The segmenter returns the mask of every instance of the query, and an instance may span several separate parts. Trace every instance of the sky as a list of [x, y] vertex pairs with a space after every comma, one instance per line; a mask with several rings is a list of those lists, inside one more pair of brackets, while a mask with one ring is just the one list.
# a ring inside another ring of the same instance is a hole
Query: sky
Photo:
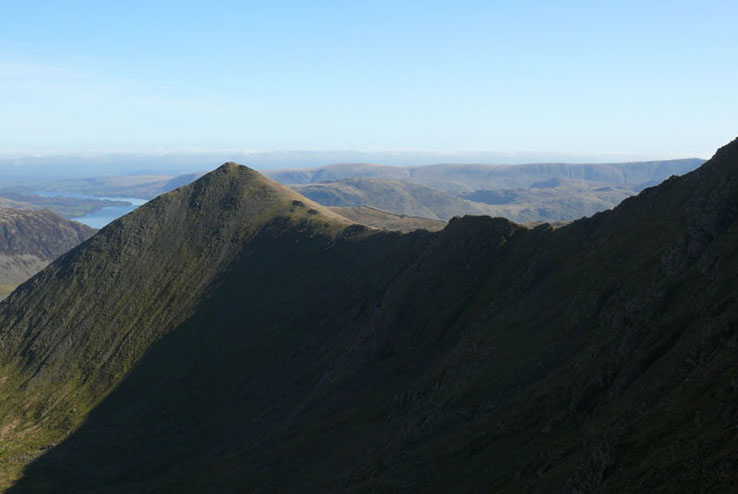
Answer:
[[225, 153], [303, 150], [423, 153], [469, 153], [478, 157], [533, 156], [542, 161], [565, 157], [582, 161], [711, 156], [715, 149], [738, 136], [737, 2], [732, 1], [428, 1], [145, 1], [32, 1], [0, 0], [0, 155], [99, 153]]

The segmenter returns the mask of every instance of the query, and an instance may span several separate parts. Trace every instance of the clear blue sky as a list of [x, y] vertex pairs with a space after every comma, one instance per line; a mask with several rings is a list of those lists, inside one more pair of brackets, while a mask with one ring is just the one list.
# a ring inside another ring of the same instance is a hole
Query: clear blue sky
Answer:
[[658, 157], [708, 155], [738, 134], [738, 1], [581, 1], [334, 1], [195, 2], [179, 1], [4, 1], [0, 1], [0, 151], [43, 152], [189, 150], [388, 149], [532, 151], [586, 153], [616, 153]]

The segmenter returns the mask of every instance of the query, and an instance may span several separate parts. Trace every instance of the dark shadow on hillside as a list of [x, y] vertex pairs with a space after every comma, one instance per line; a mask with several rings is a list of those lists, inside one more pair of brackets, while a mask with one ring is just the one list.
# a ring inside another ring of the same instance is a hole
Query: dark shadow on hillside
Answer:
[[[254, 462], [247, 470], [258, 471], [257, 465], [276, 459], [249, 457], [251, 451], [274, 451], [273, 436], [290, 428], [290, 420], [327, 370], [347, 348], [350, 335], [373, 318], [387, 286], [412, 264], [434, 236], [425, 232], [407, 235], [377, 234], [362, 239], [340, 238], [336, 241], [306, 228], [292, 229], [276, 220], [254, 239], [234, 265], [207, 292], [210, 296], [199, 304], [194, 316], [154, 345], [140, 363], [90, 415], [88, 421], [71, 436], [30, 465], [9, 493], [34, 492], [150, 492], [166, 490], [241, 491], [246, 484], [240, 469], [213, 474], [214, 466], [238, 457], [237, 465]], [[298, 479], [299, 473], [289, 470], [273, 479], [261, 479], [262, 485], [290, 485], [290, 475]], [[362, 228], [352, 228], [361, 236]]]

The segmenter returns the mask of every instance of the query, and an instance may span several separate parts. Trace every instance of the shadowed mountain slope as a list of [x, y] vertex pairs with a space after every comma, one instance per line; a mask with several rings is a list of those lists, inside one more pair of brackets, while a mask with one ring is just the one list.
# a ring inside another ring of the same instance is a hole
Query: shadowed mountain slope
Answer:
[[[298, 195], [293, 191], [243, 167], [227, 164], [193, 184], [162, 196], [108, 226], [87, 242], [63, 256], [54, 264], [18, 288], [1, 307], [8, 308], [0, 325], [0, 353], [4, 385], [0, 390], [2, 412], [23, 410], [22, 414], [13, 416], [19, 428], [31, 422], [37, 427], [57, 432], [78, 422], [95, 402], [110, 390], [148, 350], [151, 344], [191, 315], [211, 282], [237, 255], [243, 244], [267, 222], [283, 218], [308, 225], [318, 231], [328, 231], [350, 224], [348, 220]], [[9, 393], [9, 384], [15, 379], [24, 384], [26, 394]], [[6, 452], [19, 444], [12, 438], [5, 438]], [[53, 403], [57, 404], [37, 422], [38, 413]], [[23, 436], [25, 446], [35, 439]], [[36, 440], [47, 441], [42, 433]], [[24, 380], [33, 375], [30, 385]], [[26, 328], [19, 333], [12, 328]]]
[[0, 297], [5, 296], [11, 288], [31, 277], [56, 258], [77, 245], [94, 234], [95, 230], [85, 225], [65, 219], [48, 210], [40, 210], [0, 208]]
[[389, 233], [364, 230], [247, 169], [228, 165], [129, 214], [51, 265], [0, 305], [0, 421], [5, 475], [14, 477], [30, 456], [45, 451], [9, 492], [300, 491], [573, 492], [730, 492], [738, 479], [738, 398], [735, 389], [738, 307], [734, 285], [738, 269], [738, 144], [734, 141], [698, 170], [624, 201], [619, 207], [555, 230], [545, 225], [532, 229], [488, 217], [453, 218], [442, 232]]

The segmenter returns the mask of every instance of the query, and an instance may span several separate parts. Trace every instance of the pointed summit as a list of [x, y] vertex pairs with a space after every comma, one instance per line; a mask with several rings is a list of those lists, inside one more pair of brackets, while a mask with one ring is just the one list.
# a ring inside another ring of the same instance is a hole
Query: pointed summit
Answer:
[[335, 228], [352, 224], [349, 220], [306, 198], [291, 189], [276, 182], [245, 166], [232, 162], [227, 162], [194, 182], [159, 197], [152, 202], [172, 202], [191, 211], [197, 211], [197, 218], [205, 217], [209, 218], [209, 224], [221, 222], [226, 219], [229, 224], [236, 224], [243, 229], [254, 229], [277, 217], [289, 218], [294, 221], [309, 220], [315, 225], [321, 224], [324, 228]]
[[237, 169], [240, 167], [247, 168], [249, 167], [244, 166], [232, 161], [231, 161], [223, 163], [220, 167], [219, 167], [215, 170], [222, 170], [220, 169], [226, 170], [230, 170]]
[[[208, 290], [239, 257], [253, 239], [263, 240], [286, 235], [309, 238], [320, 236], [330, 239], [353, 223], [249, 168], [233, 163], [227, 163], [192, 183], [162, 195], [108, 225], [92, 238], [58, 259], [47, 268], [17, 289], [7, 301], [28, 308], [36, 301], [51, 296], [46, 309], [57, 316], [39, 319], [33, 310], [20, 313], [11, 331], [7, 325], [0, 327], [0, 353], [11, 358], [13, 366], [30, 373], [39, 381], [81, 372], [102, 388], [115, 382], [140, 358], [151, 344], [185, 320]], [[93, 301], [96, 308], [67, 311], [63, 307], [77, 307], [81, 301]]]

